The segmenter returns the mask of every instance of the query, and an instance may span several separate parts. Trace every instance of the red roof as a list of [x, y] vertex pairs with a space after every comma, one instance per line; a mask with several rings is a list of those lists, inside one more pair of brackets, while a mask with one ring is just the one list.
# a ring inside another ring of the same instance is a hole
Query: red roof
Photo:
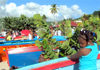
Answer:
[[77, 25], [77, 23], [73, 21], [71, 21], [71, 26], [72, 26], [76, 27]]

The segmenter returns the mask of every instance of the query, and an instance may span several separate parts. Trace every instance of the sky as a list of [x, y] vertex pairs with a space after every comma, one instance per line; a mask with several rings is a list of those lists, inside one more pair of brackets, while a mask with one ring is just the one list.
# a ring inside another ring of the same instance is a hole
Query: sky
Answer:
[[[100, 10], [100, 0], [0, 0], [0, 17], [11, 16], [17, 16], [17, 17], [21, 15], [22, 14], [27, 15], [25, 16], [31, 17], [35, 14], [39, 14], [41, 15], [45, 14], [47, 17], [48, 18], [47, 21], [54, 21], [54, 19], [56, 16], [56, 19], [57, 21], [69, 18], [76, 18], [82, 16], [84, 14], [92, 14], [94, 11], [99, 10]], [[56, 4], [58, 9], [57, 8], [58, 13], [55, 14], [55, 16], [51, 13], [50, 10], [52, 4]]]

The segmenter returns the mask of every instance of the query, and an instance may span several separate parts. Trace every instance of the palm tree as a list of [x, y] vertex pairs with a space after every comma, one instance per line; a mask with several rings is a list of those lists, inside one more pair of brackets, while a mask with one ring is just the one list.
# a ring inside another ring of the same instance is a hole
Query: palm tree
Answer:
[[47, 18], [45, 15], [44, 16], [43, 14], [42, 18], [45, 22]]
[[[51, 12], [55, 17], [55, 15], [57, 12], [57, 8], [56, 4], [52, 4], [54, 5], [51, 5]], [[55, 19], [54, 20], [55, 22]]]

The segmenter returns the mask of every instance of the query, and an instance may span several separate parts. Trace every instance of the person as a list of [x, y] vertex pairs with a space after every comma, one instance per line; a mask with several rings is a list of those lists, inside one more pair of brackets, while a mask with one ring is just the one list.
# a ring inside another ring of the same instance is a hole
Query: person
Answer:
[[5, 39], [7, 41], [11, 41], [12, 39], [11, 32], [9, 31], [6, 36]]
[[67, 56], [69, 59], [74, 60], [79, 58], [79, 70], [97, 70], [96, 63], [97, 58], [98, 54], [98, 47], [96, 42], [92, 42], [95, 40], [93, 40], [95, 36], [94, 36], [93, 32], [92, 32], [88, 30], [83, 30], [79, 32], [81, 33], [80, 34], [78, 38], [78, 39], [80, 46], [81, 47], [77, 53], [71, 56]]
[[50, 32], [53, 36], [55, 32], [55, 31], [53, 26], [50, 26]]
[[16, 36], [16, 34], [14, 30], [12, 33], [12, 39], [13, 41]]
[[72, 28], [72, 34], [76, 33], [75, 32], [75, 29], [74, 31], [75, 28]]
[[10, 70], [14, 70], [19, 68], [15, 66], [11, 66], [10, 69]]
[[33, 40], [33, 33], [32, 29], [29, 30], [30, 32], [28, 36], [28, 39], [31, 40]]
[[5, 37], [6, 35], [6, 31], [4, 30], [3, 29], [1, 33], [2, 35], [3, 36]]
[[58, 30], [58, 36], [61, 36], [62, 33], [61, 30]]
[[18, 31], [15, 31], [15, 35], [18, 36], [19, 35]]

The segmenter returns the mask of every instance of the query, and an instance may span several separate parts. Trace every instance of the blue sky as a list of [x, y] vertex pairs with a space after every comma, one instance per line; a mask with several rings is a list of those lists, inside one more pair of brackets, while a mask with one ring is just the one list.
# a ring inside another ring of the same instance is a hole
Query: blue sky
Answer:
[[78, 5], [81, 10], [87, 14], [90, 14], [94, 12], [92, 11], [99, 10], [100, 10], [100, 0], [8, 0], [7, 2], [8, 4], [12, 2], [16, 3], [17, 6], [28, 3], [29, 2], [33, 2], [37, 3], [41, 5], [49, 5], [53, 4], [62, 5], [67, 5], [68, 7], [72, 7], [71, 6], [76, 4], [77, 5]]

